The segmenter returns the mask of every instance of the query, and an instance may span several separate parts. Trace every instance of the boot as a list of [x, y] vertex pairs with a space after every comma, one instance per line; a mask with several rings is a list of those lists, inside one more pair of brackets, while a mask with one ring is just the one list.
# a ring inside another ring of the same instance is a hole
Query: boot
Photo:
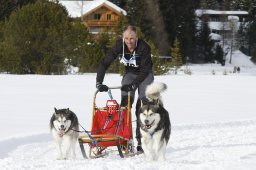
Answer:
[[[121, 99], [121, 105], [120, 103], [121, 107], [126, 107], [128, 104], [128, 96], [123, 96]], [[133, 97], [130, 97], [131, 106], [132, 108], [133, 100], [134, 100]]]
[[139, 111], [140, 109], [141, 103], [140, 99], [138, 99], [136, 105], [136, 110], [135, 112], [137, 120], [136, 123], [136, 134], [137, 144], [138, 142], [137, 147], [137, 152], [143, 152], [143, 150], [141, 146], [141, 140], [140, 125]]

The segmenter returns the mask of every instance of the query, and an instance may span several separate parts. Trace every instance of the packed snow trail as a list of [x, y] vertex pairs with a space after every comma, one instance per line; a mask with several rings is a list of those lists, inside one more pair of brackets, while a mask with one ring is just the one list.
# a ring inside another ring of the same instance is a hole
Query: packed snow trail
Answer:
[[[165, 169], [178, 170], [200, 170], [202, 169], [219, 170], [223, 169], [228, 170], [252, 170], [256, 165], [256, 120], [246, 120], [242, 121], [237, 121], [218, 123], [184, 125], [174, 126], [172, 130], [171, 138], [167, 148], [166, 158], [167, 160], [163, 162], [148, 162], [142, 154], [134, 157], [124, 159], [120, 158], [117, 151], [110, 152], [110, 153], [107, 157], [90, 160], [84, 160], [82, 156], [79, 148], [77, 144], [77, 158], [69, 160], [55, 160], [55, 148], [53, 143], [50, 138], [50, 134], [44, 134], [46, 141], [44, 140], [41, 142], [24, 144], [21, 140], [17, 139], [13, 141], [15, 143], [20, 146], [10, 152], [8, 156], [0, 160], [0, 166], [2, 170], [44, 170], [49, 169], [53, 170], [61, 169], [78, 170], [83, 169], [106, 170], [115, 169], [128, 170], [132, 169], [153, 170]], [[38, 135], [39, 139], [42, 135]]]

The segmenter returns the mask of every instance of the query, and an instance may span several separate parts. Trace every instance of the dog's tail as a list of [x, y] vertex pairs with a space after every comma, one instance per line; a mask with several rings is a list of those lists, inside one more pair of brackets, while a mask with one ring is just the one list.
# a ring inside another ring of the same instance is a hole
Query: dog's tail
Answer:
[[152, 99], [154, 100], [158, 100], [160, 97], [160, 93], [166, 90], [167, 89], [167, 85], [164, 83], [159, 82], [155, 82], [153, 83], [148, 86], [147, 85], [146, 91], [146, 93], [145, 91], [147, 97]]

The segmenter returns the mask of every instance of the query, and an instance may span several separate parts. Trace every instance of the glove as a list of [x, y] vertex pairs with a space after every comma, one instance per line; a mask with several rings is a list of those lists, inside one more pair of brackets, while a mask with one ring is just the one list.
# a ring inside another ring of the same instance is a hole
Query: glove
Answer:
[[101, 92], [108, 91], [109, 88], [107, 88], [109, 87], [101, 83], [96, 82], [98, 83], [96, 83], [96, 88]]
[[121, 88], [122, 91], [126, 91], [126, 92], [135, 90], [137, 88], [136, 85], [132, 84], [127, 84], [129, 85], [123, 85]]

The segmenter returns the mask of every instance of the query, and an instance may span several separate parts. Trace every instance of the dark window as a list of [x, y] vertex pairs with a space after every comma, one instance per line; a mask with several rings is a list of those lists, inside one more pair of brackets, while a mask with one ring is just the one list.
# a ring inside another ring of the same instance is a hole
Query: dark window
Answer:
[[111, 14], [107, 14], [107, 20], [111, 20]]
[[100, 20], [101, 14], [94, 14], [94, 19], [96, 20]]

